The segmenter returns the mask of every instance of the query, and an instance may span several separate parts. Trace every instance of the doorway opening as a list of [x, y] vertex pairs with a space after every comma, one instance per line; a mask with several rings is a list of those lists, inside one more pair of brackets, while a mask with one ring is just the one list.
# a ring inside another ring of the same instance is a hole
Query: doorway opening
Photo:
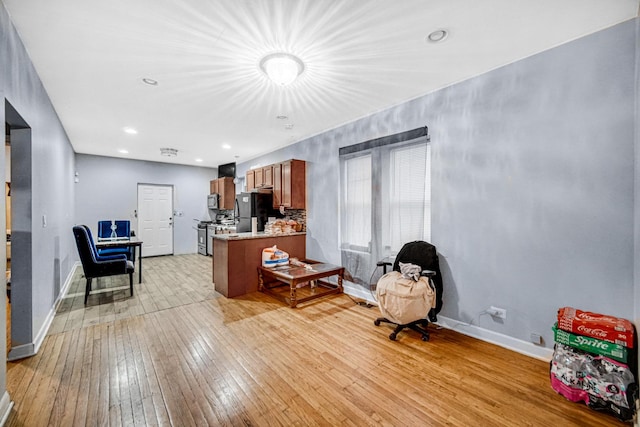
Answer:
[[32, 148], [31, 129], [27, 123], [9, 102], [5, 100], [5, 152], [8, 157], [6, 164], [9, 170], [5, 180], [5, 193], [9, 200], [5, 199], [7, 212], [6, 235], [7, 247], [7, 285], [10, 304], [8, 308], [7, 324], [10, 329], [10, 343], [7, 338], [8, 361], [33, 353], [32, 332], [32, 213], [31, 209], [32, 195], [32, 181], [31, 152]]

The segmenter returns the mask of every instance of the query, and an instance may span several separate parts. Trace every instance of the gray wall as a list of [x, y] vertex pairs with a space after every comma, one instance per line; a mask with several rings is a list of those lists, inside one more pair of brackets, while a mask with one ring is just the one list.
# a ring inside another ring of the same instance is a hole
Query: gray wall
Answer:
[[[340, 263], [338, 232], [339, 147], [427, 125], [430, 130], [432, 146], [432, 237], [439, 251], [444, 281], [444, 316], [528, 342], [531, 332], [541, 334], [547, 347], [554, 345], [551, 330], [557, 308], [565, 305], [634, 319], [634, 152], [636, 33], [636, 19], [569, 43], [370, 116], [237, 166], [240, 176], [252, 165], [272, 163], [292, 157], [308, 161], [307, 256], [333, 263]], [[507, 319], [501, 324], [480, 313], [491, 305], [507, 308]]]
[[[31, 128], [31, 158], [22, 160], [30, 163], [32, 172], [31, 177], [30, 219], [29, 224], [21, 224], [14, 232], [30, 234], [30, 240], [35, 243], [23, 253], [18, 247], [12, 247], [12, 260], [29, 257], [32, 261], [31, 279], [29, 283], [23, 283], [21, 277], [13, 277], [12, 303], [12, 345], [29, 347], [43, 330], [46, 320], [51, 314], [62, 285], [70, 272], [75, 254], [75, 245], [72, 237], [74, 188], [72, 184], [74, 165], [74, 153], [58, 117], [5, 9], [3, 3], [0, 9], [0, 92], [2, 96], [1, 115], [5, 119], [4, 99], [8, 101]], [[0, 393], [5, 390], [5, 371], [0, 369]], [[4, 340], [0, 340], [0, 364], [4, 361]], [[5, 258], [5, 245], [0, 243], [0, 259]], [[2, 203], [0, 224], [4, 224], [4, 197]], [[5, 315], [1, 314], [0, 330], [4, 330]], [[13, 217], [26, 214], [14, 210]], [[3, 151], [0, 165], [5, 166]], [[41, 220], [46, 215], [46, 228]], [[5, 304], [0, 304], [3, 313]], [[4, 176], [4, 169], [0, 174]]]
[[[634, 257], [634, 286], [635, 322], [636, 328], [640, 327], [640, 45], [636, 45], [636, 78], [635, 121], [635, 157], [634, 202]], [[640, 19], [636, 19], [636, 41], [640, 34]], [[638, 365], [640, 365], [640, 351], [638, 354]], [[640, 420], [637, 420], [636, 426], [640, 425]]]
[[194, 228], [196, 220], [210, 220], [206, 200], [210, 190], [210, 180], [217, 177], [217, 169], [106, 157], [76, 154], [76, 165], [79, 181], [75, 186], [75, 223], [89, 225], [94, 235], [97, 234], [97, 224], [98, 220], [121, 219], [130, 219], [133, 229], [137, 231], [137, 220], [133, 212], [137, 209], [137, 184], [153, 184], [172, 185], [174, 193], [174, 211], [183, 211], [183, 216], [174, 217], [174, 254], [197, 253], [197, 232]]

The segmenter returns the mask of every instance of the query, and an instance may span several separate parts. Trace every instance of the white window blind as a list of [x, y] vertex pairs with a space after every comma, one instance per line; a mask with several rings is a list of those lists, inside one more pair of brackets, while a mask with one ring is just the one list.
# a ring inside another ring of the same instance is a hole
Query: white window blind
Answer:
[[392, 253], [397, 253], [405, 243], [416, 240], [430, 241], [430, 194], [429, 147], [427, 143], [392, 149], [389, 157], [390, 165], [390, 193], [388, 199], [388, 226], [390, 239], [389, 246]]
[[371, 154], [347, 159], [343, 163], [344, 188], [343, 193], [343, 226], [341, 227], [343, 248], [364, 251], [369, 251], [372, 231], [371, 222], [372, 199], [371, 172]]

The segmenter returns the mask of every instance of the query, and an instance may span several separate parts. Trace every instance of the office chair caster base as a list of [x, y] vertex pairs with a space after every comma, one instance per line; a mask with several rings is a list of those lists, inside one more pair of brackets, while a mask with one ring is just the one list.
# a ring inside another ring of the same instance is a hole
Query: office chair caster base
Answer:
[[375, 321], [374, 319], [374, 324], [375, 326], [379, 326], [381, 322], [380, 319], [376, 319]]
[[389, 335], [389, 339], [393, 341], [396, 341], [397, 336], [395, 332], [394, 332]]

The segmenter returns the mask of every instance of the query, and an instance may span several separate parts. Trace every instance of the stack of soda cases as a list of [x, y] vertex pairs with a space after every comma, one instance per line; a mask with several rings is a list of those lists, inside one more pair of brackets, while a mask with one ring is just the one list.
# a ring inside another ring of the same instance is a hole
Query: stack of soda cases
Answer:
[[610, 413], [622, 421], [627, 422], [632, 421], [635, 413], [635, 400], [638, 396], [637, 371], [637, 338], [633, 324], [628, 320], [606, 315], [578, 310], [571, 307], [563, 307], [558, 310], [557, 322], [553, 327], [555, 339], [554, 353], [550, 365], [550, 373], [551, 385], [554, 390], [573, 402], [583, 402], [593, 409]]

